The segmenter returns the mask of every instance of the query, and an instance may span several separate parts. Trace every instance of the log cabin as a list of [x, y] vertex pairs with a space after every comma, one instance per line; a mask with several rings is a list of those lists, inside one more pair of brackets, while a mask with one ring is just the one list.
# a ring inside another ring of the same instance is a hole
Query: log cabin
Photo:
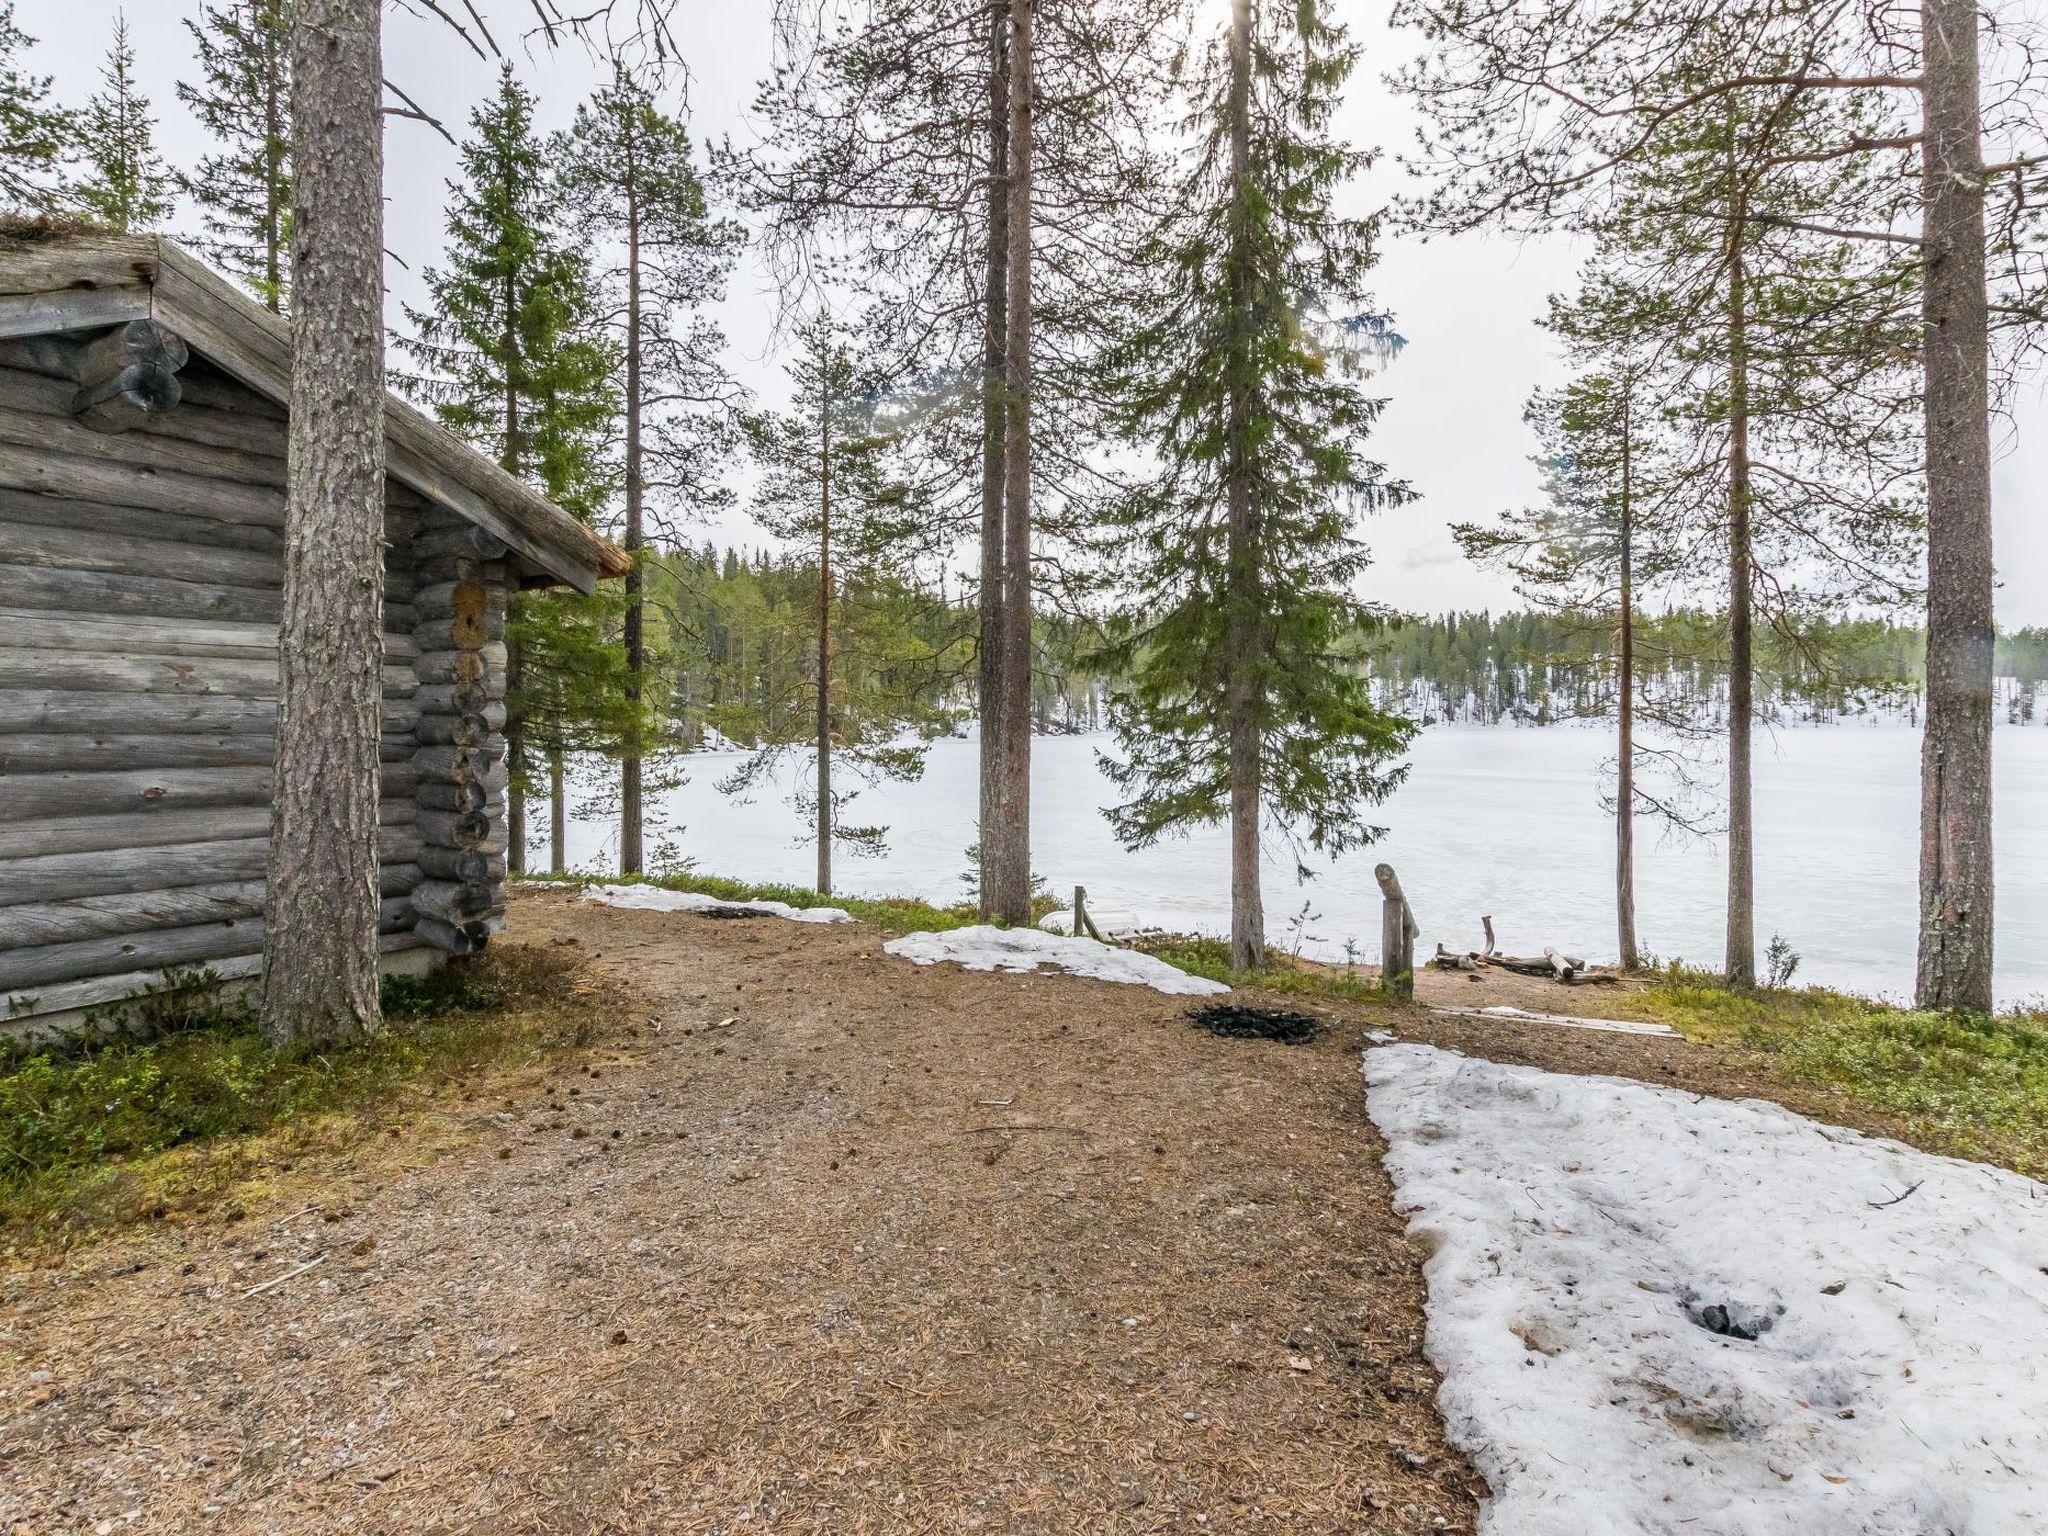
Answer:
[[[67, 1026], [194, 967], [239, 980], [259, 970], [276, 710], [290, 367], [289, 327], [169, 239], [30, 230], [0, 235], [0, 1033], [41, 1033]], [[506, 912], [505, 618], [510, 591], [561, 582], [585, 592], [630, 568], [625, 554], [401, 400], [387, 394], [380, 942], [387, 967], [418, 970], [484, 946]]]

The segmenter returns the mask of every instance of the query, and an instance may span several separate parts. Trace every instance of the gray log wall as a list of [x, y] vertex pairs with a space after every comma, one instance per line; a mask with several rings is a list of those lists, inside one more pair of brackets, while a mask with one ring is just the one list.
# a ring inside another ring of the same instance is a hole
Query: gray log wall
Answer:
[[[72, 416], [76, 385], [43, 366], [34, 346], [0, 342], [0, 1029], [8, 1020], [101, 1004], [132, 994], [168, 966], [207, 965], [228, 976], [253, 974], [260, 952], [274, 726], [286, 439], [283, 411], [195, 357], [181, 376], [183, 403], [120, 432], [96, 432]], [[457, 954], [477, 947], [503, 916], [503, 549], [394, 483], [387, 505], [381, 944], [392, 952], [430, 944]]]

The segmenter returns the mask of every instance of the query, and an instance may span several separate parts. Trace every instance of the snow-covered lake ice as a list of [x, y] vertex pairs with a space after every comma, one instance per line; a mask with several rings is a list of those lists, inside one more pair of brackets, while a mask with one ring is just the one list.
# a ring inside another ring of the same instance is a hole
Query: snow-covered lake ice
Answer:
[[1427, 1353], [1445, 1378], [1439, 1397], [1449, 1432], [1492, 1488], [1481, 1536], [2019, 1536], [2048, 1529], [2048, 1190], [2003, 1170], [1934, 1156], [1811, 1121], [1772, 1104], [1715, 1100], [1617, 1079], [1566, 1076], [1405, 1044], [1366, 1051], [1370, 1114], [1385, 1136], [1398, 1206], [1427, 1253]]
[[[1436, 726], [1416, 741], [1409, 780], [1377, 813], [1389, 836], [1301, 886], [1283, 849], [1270, 848], [1265, 884], [1271, 938], [1292, 945], [1297, 913], [1303, 953], [1376, 960], [1380, 902], [1371, 867], [1380, 858], [1394, 863], [1424, 929], [1420, 946], [1476, 947], [1481, 915], [1493, 915], [1504, 948], [1533, 952], [1547, 945], [1604, 958], [1614, 955], [1612, 822], [1601, 805], [1602, 764], [1611, 756], [1611, 734], [1595, 728]], [[1896, 997], [1910, 992], [1915, 938], [1919, 732], [1898, 723], [1859, 723], [1759, 732], [1757, 774], [1758, 948], [1780, 933], [1804, 958], [1796, 979]], [[1096, 908], [1128, 910], [1145, 924], [1220, 933], [1228, 920], [1227, 842], [1217, 827], [1134, 854], [1121, 850], [1100, 812], [1110, 793], [1096, 760], [1106, 737], [1041, 737], [1034, 746], [1034, 866], [1057, 894], [1085, 884]], [[884, 858], [840, 861], [840, 891], [958, 899], [975, 831], [977, 746], [965, 738], [935, 744], [922, 782], [863, 791], [848, 815], [890, 828]], [[1999, 993], [2006, 1003], [2048, 996], [2048, 727], [2001, 727], [1996, 731]], [[689, 781], [662, 800], [668, 838], [705, 873], [808, 884], [815, 859], [781, 790], [764, 786], [750, 804], [734, 804], [715, 788], [739, 755], [707, 752], [684, 760]], [[1667, 840], [1645, 823], [1639, 835], [1639, 924], [1643, 941], [1656, 956], [1718, 965], [1723, 940], [1721, 842]], [[569, 828], [572, 865], [604, 873], [615, 867], [616, 829], [608, 816], [576, 815]]]

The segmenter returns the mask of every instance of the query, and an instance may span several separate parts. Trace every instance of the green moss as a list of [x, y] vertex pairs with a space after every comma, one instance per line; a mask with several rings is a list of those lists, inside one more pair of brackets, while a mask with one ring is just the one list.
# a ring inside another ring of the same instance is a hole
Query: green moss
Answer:
[[1994, 1158], [2033, 1174], [2048, 1166], [2048, 1020], [2036, 1015], [1986, 1016], [1916, 1012], [1817, 988], [1776, 991], [1732, 991], [1714, 978], [1673, 969], [1661, 976], [1644, 996], [1645, 1015], [1664, 1020], [1695, 1040], [1738, 1045], [1766, 1053], [1794, 1079], [1827, 1085], [1878, 1109], [1912, 1116], [1928, 1127], [1931, 1143], [1958, 1155]]
[[76, 1229], [201, 1200], [236, 1171], [237, 1158], [213, 1158], [206, 1176], [165, 1179], [153, 1164], [182, 1149], [204, 1149], [241, 1138], [301, 1130], [335, 1115], [386, 1111], [400, 1088], [448, 1081], [487, 1062], [501, 1062], [586, 1038], [593, 1019], [567, 1004], [569, 965], [557, 957], [514, 947], [419, 978], [393, 977], [385, 982], [385, 1029], [364, 1040], [324, 1050], [272, 1051], [247, 1004], [207, 972], [186, 973], [171, 985], [105, 1016], [102, 1022], [124, 1032], [13, 1046], [0, 1056], [0, 1227]]

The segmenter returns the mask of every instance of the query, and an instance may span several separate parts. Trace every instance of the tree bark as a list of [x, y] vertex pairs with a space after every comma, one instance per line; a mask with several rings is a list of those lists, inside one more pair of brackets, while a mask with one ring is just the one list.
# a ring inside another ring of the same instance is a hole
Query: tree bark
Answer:
[[831, 794], [831, 732], [830, 695], [832, 671], [831, 632], [832, 593], [831, 498], [832, 469], [830, 424], [831, 400], [829, 385], [820, 385], [820, 447], [821, 451], [818, 625], [816, 697], [816, 821], [817, 853], [816, 888], [821, 897], [831, 894], [833, 820]]
[[550, 844], [550, 872], [558, 875], [566, 872], [565, 756], [560, 744], [549, 746]]
[[265, 1033], [279, 1045], [347, 1038], [376, 1028], [380, 1019], [377, 963], [379, 782], [384, 560], [381, 70], [380, 0], [300, 0], [292, 40], [296, 101], [293, 353], [277, 754], [268, 864], [261, 1010]]
[[[518, 301], [514, 276], [508, 272], [502, 288], [501, 353], [504, 368], [501, 467], [516, 478], [523, 470], [522, 428], [517, 379]], [[514, 874], [524, 874], [527, 867], [525, 752], [524, 718], [514, 704], [509, 704], [504, 732], [508, 746], [509, 781], [507, 799], [509, 869]], [[521, 648], [515, 633], [508, 632], [507, 688], [509, 700], [517, 701], [522, 681]], [[516, 583], [507, 605], [517, 602]]]
[[[640, 214], [633, 140], [628, 141], [624, 179], [627, 219], [627, 330], [625, 365], [625, 515], [624, 548], [635, 564], [625, 577], [626, 608], [624, 617], [625, 689], [636, 734], [639, 726], [645, 659], [644, 628], [644, 581], [638, 554], [644, 542], [644, 459], [642, 433], [642, 367], [640, 241]], [[642, 786], [642, 763], [637, 737], [628, 741], [621, 763], [620, 874], [641, 874], [644, 864]]]
[[984, 920], [995, 917], [997, 873], [1002, 866], [1002, 728], [1004, 560], [1005, 548], [1004, 495], [1005, 344], [1007, 335], [1008, 191], [1008, 15], [1002, 7], [992, 7], [989, 86], [989, 162], [988, 225], [984, 303], [983, 441], [978, 670], [979, 744], [978, 893]]
[[1925, 264], [1923, 303], [1928, 514], [1927, 703], [1923, 741], [1917, 1002], [1921, 1008], [1992, 1011], [1993, 993], [1992, 727], [1995, 620], [1989, 456], [1988, 321], [1976, 8], [1967, 0], [1923, 0]]
[[1622, 967], [1632, 970], [1641, 965], [1636, 926], [1634, 862], [1634, 659], [1632, 395], [1625, 394], [1622, 403], [1619, 551], [1618, 708], [1618, 773], [1616, 815], [1616, 883], [1619, 956]]
[[1262, 759], [1258, 691], [1258, 527], [1251, 483], [1249, 374], [1252, 367], [1250, 325], [1251, 234], [1246, 222], [1250, 169], [1251, 0], [1233, 0], [1228, 111], [1232, 212], [1229, 262], [1231, 343], [1226, 362], [1227, 618], [1231, 671], [1226, 700], [1231, 816], [1231, 966], [1242, 971], [1263, 967], [1265, 950], [1261, 867]]
[[1728, 749], [1728, 854], [1725, 975], [1731, 986], [1755, 986], [1753, 806], [1752, 777], [1753, 681], [1751, 487], [1747, 286], [1743, 249], [1744, 211], [1738, 196], [1730, 233], [1729, 329], [1730, 351], [1730, 570]]
[[[276, 23], [278, 19], [274, 6], [266, 6], [250, 18], [264, 40], [266, 63], [264, 86], [265, 143], [263, 157], [265, 183], [264, 258], [266, 301], [273, 314], [283, 312], [282, 258], [283, 168], [279, 162], [282, 121], [281, 86], [276, 57]], [[296, 68], [296, 33], [292, 45]]]
[[1008, 924], [1030, 921], [1030, 811], [1032, 584], [1032, 467], [1031, 430], [1032, 215], [1034, 128], [1034, 0], [1011, 0], [1008, 48], [1008, 180], [1004, 429], [1004, 536], [1000, 716], [998, 751], [1000, 836], [991, 915]]

